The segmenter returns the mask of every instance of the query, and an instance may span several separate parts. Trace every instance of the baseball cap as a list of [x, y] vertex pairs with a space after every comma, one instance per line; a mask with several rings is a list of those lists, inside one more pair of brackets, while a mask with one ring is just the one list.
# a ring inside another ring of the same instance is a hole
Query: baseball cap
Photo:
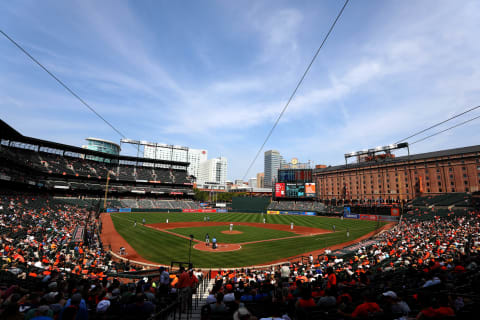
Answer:
[[245, 307], [241, 307], [234, 313], [233, 318], [235, 320], [237, 320], [244, 319], [250, 315], [250, 312]]
[[106, 312], [110, 305], [110, 301], [108, 300], [101, 300], [98, 304], [96, 310], [98, 312], [102, 312], [100, 313]]
[[384, 292], [382, 295], [386, 297], [389, 297], [393, 299], [397, 299], [397, 296], [395, 292], [391, 291], [386, 291], [388, 292]]

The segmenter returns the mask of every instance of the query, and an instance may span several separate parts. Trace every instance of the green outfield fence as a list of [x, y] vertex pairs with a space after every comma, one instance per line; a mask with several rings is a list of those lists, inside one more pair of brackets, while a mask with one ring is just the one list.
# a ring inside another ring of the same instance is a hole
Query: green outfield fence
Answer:
[[267, 208], [271, 201], [271, 197], [232, 197], [232, 212], [258, 213], [266, 212]]

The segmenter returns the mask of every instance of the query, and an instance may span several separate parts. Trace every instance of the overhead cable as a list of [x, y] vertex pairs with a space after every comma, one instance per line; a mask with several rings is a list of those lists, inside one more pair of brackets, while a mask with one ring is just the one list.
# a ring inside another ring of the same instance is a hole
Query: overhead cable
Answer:
[[266, 137], [246, 171], [244, 177], [243, 175], [243, 180], [245, 180], [249, 172], [272, 134], [289, 105], [293, 99], [306, 76], [317, 57], [320, 51], [323, 47], [325, 43], [332, 31], [343, 12], [349, 1], [350, 0], [346, 0], [343, 6], [339, 12], [324, 38], [321, 44], [314, 55], [296, 86], [282, 110]]

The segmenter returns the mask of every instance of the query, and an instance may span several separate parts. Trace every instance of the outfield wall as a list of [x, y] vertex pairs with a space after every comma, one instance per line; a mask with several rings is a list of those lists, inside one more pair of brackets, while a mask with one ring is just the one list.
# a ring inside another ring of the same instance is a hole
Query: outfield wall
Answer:
[[148, 212], [176, 212], [197, 213], [225, 213], [229, 211], [225, 208], [211, 209], [175, 209], [153, 208], [108, 208], [107, 207], [106, 212], [111, 213], [126, 213], [143, 212], [141, 213]]
[[272, 214], [289, 215], [300, 215], [315, 216], [317, 215], [316, 212], [312, 212], [294, 211], [283, 211], [271, 210], [267, 210], [267, 214]]
[[139, 212], [182, 212], [182, 210], [180, 209], [174, 209], [154, 208], [108, 208], [107, 207], [106, 212], [118, 213], [118, 212], [122, 213]]

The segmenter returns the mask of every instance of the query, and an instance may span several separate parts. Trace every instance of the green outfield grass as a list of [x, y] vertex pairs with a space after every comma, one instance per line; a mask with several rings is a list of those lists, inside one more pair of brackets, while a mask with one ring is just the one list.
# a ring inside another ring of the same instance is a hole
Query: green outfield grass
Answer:
[[[113, 213], [111, 215], [116, 229], [123, 238], [142, 256], [146, 259], [157, 263], [168, 264], [172, 261], [188, 261], [188, 255], [190, 241], [179, 237], [146, 227], [142, 227], [142, 219], [145, 218], [147, 224], [158, 223], [164, 223], [168, 217], [169, 222], [202, 221], [207, 214], [211, 221], [240, 222], [263, 222], [263, 217], [267, 218], [267, 223], [282, 224], [289, 225], [292, 221], [296, 225], [332, 230], [334, 224], [337, 232], [315, 236], [280, 240], [243, 245], [241, 250], [230, 252], [219, 252], [211, 253], [191, 249], [191, 260], [196, 267], [211, 268], [248, 266], [264, 264], [274, 260], [297, 255], [352, 240], [357, 238], [385, 224], [369, 221], [321, 217], [274, 215], [251, 214], [241, 213], [213, 213], [209, 214], [197, 213]], [[202, 240], [206, 232], [204, 228], [191, 228], [196, 230]], [[266, 233], [269, 229], [257, 229]], [[350, 237], [345, 236], [348, 228]], [[136, 220], [137, 228], [132, 227]]]
[[245, 226], [235, 225], [233, 230], [243, 232], [242, 234], [225, 234], [221, 232], [230, 230], [228, 224], [226, 226], [221, 226], [186, 228], [182, 228], [170, 229], [169, 231], [186, 236], [193, 235], [195, 239], [204, 240], [205, 238], [205, 234], [208, 233], [211, 239], [215, 236], [218, 243], [238, 243], [262, 240], [283, 238], [287, 237], [298, 236], [298, 234], [291, 232], [282, 231], [278, 230]]

